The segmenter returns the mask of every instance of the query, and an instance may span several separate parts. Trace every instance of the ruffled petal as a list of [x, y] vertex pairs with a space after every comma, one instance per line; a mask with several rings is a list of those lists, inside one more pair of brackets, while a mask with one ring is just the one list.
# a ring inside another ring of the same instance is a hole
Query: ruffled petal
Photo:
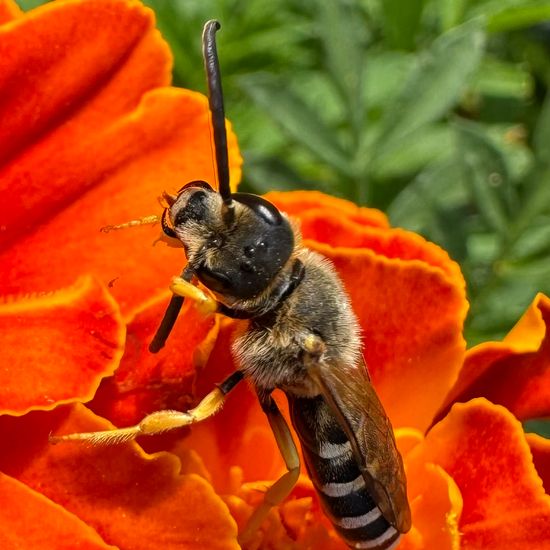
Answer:
[[49, 410], [62, 403], [90, 400], [103, 377], [111, 375], [118, 365], [123, 352], [125, 339], [125, 327], [117, 305], [105, 288], [91, 277], [81, 278], [74, 286], [49, 294], [18, 298], [0, 303], [0, 358], [2, 366], [0, 370], [0, 413], [18, 415], [34, 409]]
[[464, 365], [456, 383], [447, 397], [440, 416], [444, 415], [453, 402], [465, 402], [475, 397], [482, 396], [493, 402], [504, 405], [520, 419], [543, 417], [550, 414], [550, 299], [540, 293], [516, 325], [502, 342], [487, 342], [474, 347], [467, 352]]
[[86, 550], [115, 550], [114, 546], [107, 545], [95, 531], [75, 516], [64, 509], [18, 481], [6, 475], [0, 473], [0, 502], [2, 502], [2, 511], [0, 515], [0, 547], [5, 549], [34, 550], [41, 548], [54, 548], [58, 550], [71, 550], [75, 548]]
[[547, 548], [550, 537], [550, 496], [545, 494], [541, 480], [535, 469], [521, 425], [510, 412], [483, 399], [476, 399], [464, 404], [455, 405], [447, 417], [435, 426], [426, 437], [425, 442], [417, 447], [409, 455], [408, 460], [438, 464], [453, 478], [463, 498], [463, 509], [459, 524], [461, 535], [461, 549], [468, 550], [480, 549], [537, 550]]
[[422, 432], [418, 430], [410, 428], [399, 428], [395, 430], [395, 437], [398, 449], [402, 457], [405, 459], [408, 454], [418, 445], [424, 440], [424, 436]]
[[22, 15], [22, 11], [21, 10], [14, 0], [0, 0], [0, 24], [6, 23]]
[[181, 475], [179, 459], [167, 453], [147, 455], [135, 443], [109, 447], [91, 447], [67, 443], [54, 446], [48, 444], [48, 434], [52, 432], [56, 434], [108, 429], [110, 425], [81, 406], [59, 408], [50, 412], [34, 412], [20, 418], [0, 417], [0, 438], [11, 443], [5, 447], [0, 457], [0, 470], [14, 477], [71, 512], [100, 533], [105, 542], [124, 548], [148, 550], [152, 547], [168, 550], [238, 550], [236, 539], [236, 526], [225, 505], [215, 493], [209, 483], [195, 474]]
[[192, 302], [185, 302], [177, 323], [164, 349], [155, 354], [149, 352], [148, 347], [159, 325], [169, 300], [169, 292], [162, 296], [152, 300], [133, 313], [128, 325], [127, 345], [119, 367], [113, 377], [104, 380], [90, 405], [92, 410], [120, 427], [137, 424], [148, 413], [159, 410], [170, 409], [184, 411], [195, 405], [194, 386], [196, 376], [204, 368], [218, 334], [218, 319], [214, 316], [206, 318], [198, 313]]
[[460, 491], [453, 480], [442, 468], [435, 464], [413, 461], [407, 464], [408, 490], [413, 520], [413, 529], [403, 537], [403, 543], [399, 546], [400, 550], [416, 549], [421, 550], [458, 550], [460, 546], [460, 536], [458, 524], [463, 505]]
[[332, 196], [316, 191], [292, 191], [290, 192], [270, 192], [265, 195], [266, 199], [277, 205], [280, 210], [291, 216], [301, 218], [307, 213], [313, 216], [322, 216], [329, 212], [339, 213], [341, 219], [354, 223], [360, 226], [386, 228], [390, 226], [385, 214], [379, 210], [373, 208], [361, 207], [350, 201]]
[[546, 492], [550, 495], [550, 440], [539, 435], [530, 433], [525, 435], [530, 447], [536, 469], [543, 482]]
[[151, 10], [132, 0], [83, 0], [78, 2], [63, 1], [50, 3], [30, 12], [5, 28], [0, 35], [0, 57], [2, 61], [0, 114], [3, 122], [0, 131], [0, 153], [2, 208], [0, 216], [5, 227], [0, 242], [3, 246], [35, 228], [96, 183], [104, 172], [114, 169], [127, 154], [122, 147], [114, 147], [104, 140], [109, 137], [109, 130], [117, 118], [132, 111], [147, 90], [170, 83], [171, 57], [168, 47], [154, 27], [154, 16]]

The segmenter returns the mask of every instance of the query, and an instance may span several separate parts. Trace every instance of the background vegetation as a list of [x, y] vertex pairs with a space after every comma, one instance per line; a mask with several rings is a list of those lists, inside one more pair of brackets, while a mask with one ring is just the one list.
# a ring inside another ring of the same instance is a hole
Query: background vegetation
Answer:
[[[200, 46], [201, 27], [208, 18], [220, 19], [223, 29], [218, 36], [227, 114], [235, 126], [245, 158], [244, 187], [259, 193], [272, 189], [316, 188], [385, 210], [394, 225], [409, 228], [442, 245], [461, 265], [467, 280], [471, 309], [465, 333], [470, 344], [503, 336], [523, 312], [538, 290], [550, 295], [550, 101], [546, 98], [550, 79], [550, 0], [205, 0], [145, 0], [156, 12], [160, 29], [171, 44], [175, 57], [174, 84], [205, 91]], [[21, 0], [24, 8], [35, 6], [40, 0]]]

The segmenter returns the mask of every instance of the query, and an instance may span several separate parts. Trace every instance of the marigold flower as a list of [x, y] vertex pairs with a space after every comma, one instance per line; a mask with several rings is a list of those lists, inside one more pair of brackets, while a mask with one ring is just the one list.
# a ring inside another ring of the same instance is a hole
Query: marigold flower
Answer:
[[[0, 306], [0, 436], [4, 444], [0, 458], [1, 548], [35, 548], [238, 549], [237, 532], [261, 498], [263, 489], [284, 471], [275, 441], [252, 393], [245, 386], [237, 388], [220, 415], [190, 430], [138, 442], [149, 451], [170, 450], [149, 455], [136, 443], [100, 448], [48, 444], [48, 434], [96, 430], [133, 424], [149, 412], [164, 408], [187, 409], [235, 367], [228, 352], [236, 322], [202, 317], [187, 303], [167, 347], [155, 356], [146, 350], [168, 299], [167, 282], [182, 269], [182, 251], [151, 245], [159, 229], [147, 227], [103, 235], [99, 227], [152, 212], [162, 190], [173, 191], [191, 179], [213, 180], [207, 104], [202, 95], [169, 87], [170, 52], [155, 28], [152, 12], [133, 0], [60, 0], [23, 15], [11, 0], [0, 0], [0, 107], [3, 123], [0, 132], [1, 301]], [[524, 436], [519, 420], [550, 414], [550, 299], [540, 295], [503, 342], [484, 343], [466, 352], [461, 328], [468, 308], [460, 269], [443, 250], [412, 233], [391, 227], [382, 213], [316, 192], [272, 193], [267, 197], [290, 215], [299, 218], [306, 245], [329, 257], [343, 278], [363, 327], [366, 358], [374, 383], [392, 421], [407, 470], [413, 527], [400, 544], [400, 550], [550, 549], [550, 442], [538, 436]], [[290, 498], [271, 514], [248, 548], [344, 550], [324, 515], [309, 480], [303, 475]], [[228, 134], [233, 184], [239, 180], [241, 160], [234, 134]]]

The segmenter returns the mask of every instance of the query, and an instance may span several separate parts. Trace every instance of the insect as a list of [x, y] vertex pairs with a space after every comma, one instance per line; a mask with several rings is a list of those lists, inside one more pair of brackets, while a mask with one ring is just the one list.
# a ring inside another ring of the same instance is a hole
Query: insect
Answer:
[[[116, 430], [59, 436], [56, 440], [83, 440], [99, 444], [116, 443], [193, 424], [211, 416], [220, 409], [227, 395], [245, 379], [250, 382], [270, 423], [288, 471], [268, 489], [263, 502], [253, 514], [239, 540], [245, 541], [260, 525], [272, 506], [279, 504], [289, 495], [299, 476], [300, 464], [298, 452], [287, 423], [271, 395], [276, 387], [284, 391], [289, 402], [293, 425], [299, 437], [306, 466], [326, 513], [338, 533], [351, 548], [394, 549], [411, 524], [402, 459], [397, 450], [391, 425], [372, 386], [361, 353], [359, 326], [345, 290], [329, 260], [301, 246], [299, 230], [285, 215], [261, 196], [230, 191], [224, 108], [215, 37], [220, 23], [211, 20], [204, 26], [203, 45], [219, 185], [219, 192], [203, 181], [188, 182], [175, 196], [164, 195], [168, 205], [160, 220], [165, 235], [182, 241], [188, 262], [181, 275], [172, 281], [173, 296], [149, 350], [156, 353], [165, 345], [185, 298], [195, 300], [203, 310], [249, 321], [247, 329], [234, 342], [232, 351], [240, 368], [217, 386], [195, 408], [185, 412], [159, 411], [148, 415], [136, 426]], [[212, 292], [210, 296], [193, 283], [198, 281]]]

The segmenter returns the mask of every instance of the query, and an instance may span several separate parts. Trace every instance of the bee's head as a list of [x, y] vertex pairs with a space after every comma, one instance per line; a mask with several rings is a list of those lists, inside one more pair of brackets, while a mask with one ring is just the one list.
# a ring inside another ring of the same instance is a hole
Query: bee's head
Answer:
[[170, 236], [178, 238], [184, 244], [190, 268], [204, 285], [218, 294], [230, 300], [252, 299], [265, 290], [291, 256], [294, 246], [294, 234], [288, 221], [273, 204], [256, 195], [243, 193], [232, 193], [229, 209], [227, 201], [205, 182], [195, 181], [183, 187], [167, 211], [171, 226], [163, 222], [163, 229]]

